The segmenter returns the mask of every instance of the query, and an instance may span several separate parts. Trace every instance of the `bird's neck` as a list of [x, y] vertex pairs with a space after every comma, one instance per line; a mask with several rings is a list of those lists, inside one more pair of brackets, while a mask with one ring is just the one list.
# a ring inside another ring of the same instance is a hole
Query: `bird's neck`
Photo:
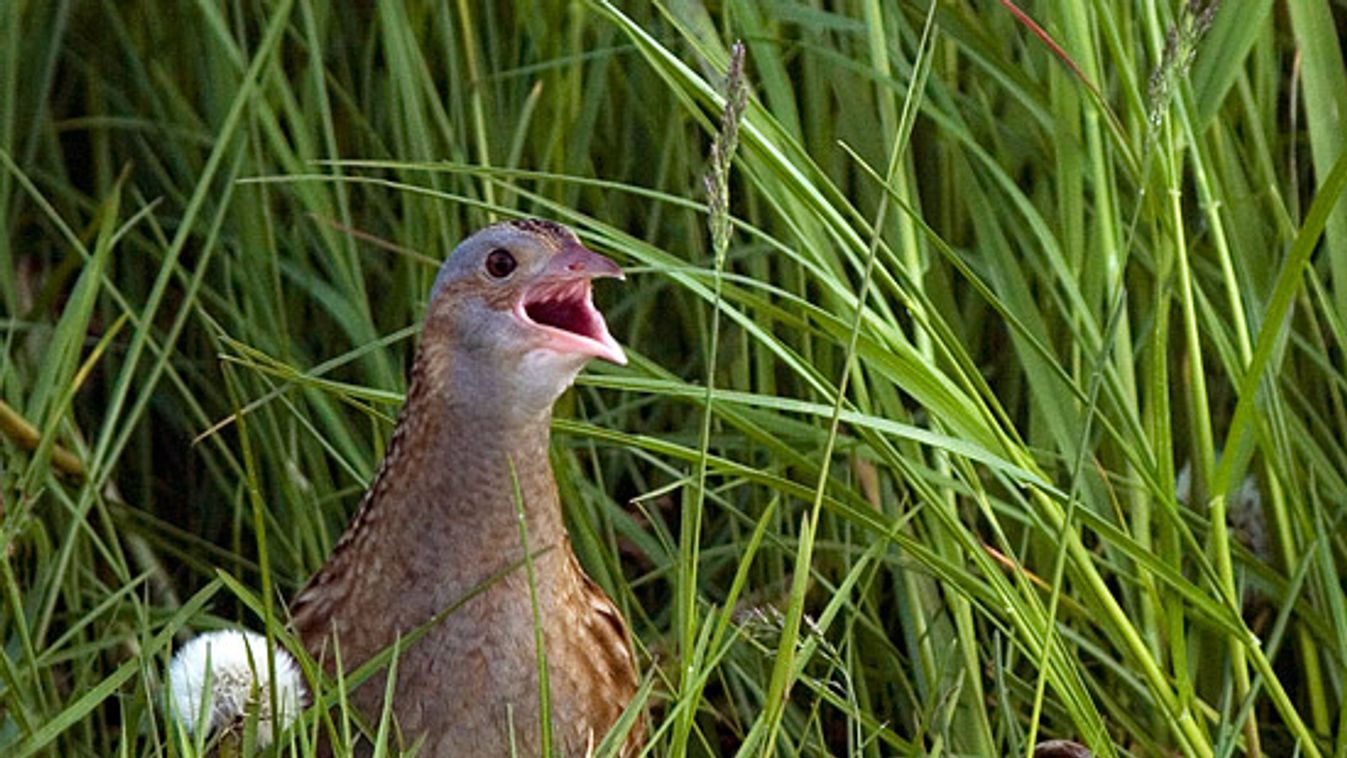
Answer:
[[563, 544], [566, 534], [549, 458], [550, 410], [524, 419], [499, 412], [488, 403], [470, 402], [469, 393], [456, 392], [454, 387], [428, 381], [416, 371], [389, 450], [358, 520], [359, 552], [382, 556], [418, 570], [403, 580], [431, 584], [450, 591], [465, 591], [524, 558], [519, 515], [524, 514], [530, 551], [535, 554]]

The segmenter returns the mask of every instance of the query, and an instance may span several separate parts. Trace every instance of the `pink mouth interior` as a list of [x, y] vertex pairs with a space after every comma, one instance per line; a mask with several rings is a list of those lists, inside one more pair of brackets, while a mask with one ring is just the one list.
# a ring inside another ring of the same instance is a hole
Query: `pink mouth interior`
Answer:
[[604, 359], [620, 365], [626, 362], [625, 354], [610, 334], [602, 316], [592, 303], [590, 281], [586, 278], [575, 278], [541, 284], [530, 288], [517, 310], [524, 319], [548, 333], [552, 348], [564, 352], [572, 352]]
[[524, 311], [533, 322], [602, 342], [607, 333], [601, 316], [591, 304], [589, 283], [585, 280], [575, 280], [531, 292], [524, 304]]

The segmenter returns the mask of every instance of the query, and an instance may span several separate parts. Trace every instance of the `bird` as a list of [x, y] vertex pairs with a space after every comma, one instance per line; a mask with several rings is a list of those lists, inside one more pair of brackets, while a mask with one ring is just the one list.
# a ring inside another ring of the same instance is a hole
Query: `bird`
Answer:
[[[591, 282], [598, 278], [625, 278], [616, 263], [584, 246], [570, 228], [548, 220], [525, 218], [493, 223], [463, 240], [443, 263], [433, 283], [405, 400], [382, 462], [352, 520], [324, 564], [291, 602], [292, 624], [307, 650], [332, 672], [338, 652], [346, 673], [429, 623], [423, 636], [399, 648], [391, 709], [405, 744], [422, 740], [419, 755], [542, 755], [543, 738], [537, 631], [542, 629], [553, 755], [589, 756], [622, 714], [638, 689], [637, 667], [625, 619], [609, 597], [581, 568], [572, 550], [549, 457], [552, 406], [592, 357], [623, 366], [627, 357], [593, 303]], [[387, 679], [374, 675], [351, 692], [351, 703], [374, 724], [380, 715]], [[620, 753], [632, 756], [643, 741], [643, 719], [638, 718]]]

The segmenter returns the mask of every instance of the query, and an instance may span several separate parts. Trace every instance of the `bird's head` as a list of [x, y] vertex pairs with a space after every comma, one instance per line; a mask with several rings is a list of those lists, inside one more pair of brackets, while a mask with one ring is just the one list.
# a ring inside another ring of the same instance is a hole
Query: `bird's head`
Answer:
[[621, 269], [607, 258], [584, 247], [570, 229], [552, 222], [532, 219], [501, 222], [485, 228], [464, 240], [442, 265], [431, 292], [422, 349], [429, 380], [453, 383], [452, 387], [491, 406], [493, 399], [512, 415], [528, 416], [546, 412], [591, 357], [598, 357], [620, 365], [627, 361], [623, 350], [609, 332], [603, 316], [593, 305], [591, 282], [596, 277], [624, 278]]

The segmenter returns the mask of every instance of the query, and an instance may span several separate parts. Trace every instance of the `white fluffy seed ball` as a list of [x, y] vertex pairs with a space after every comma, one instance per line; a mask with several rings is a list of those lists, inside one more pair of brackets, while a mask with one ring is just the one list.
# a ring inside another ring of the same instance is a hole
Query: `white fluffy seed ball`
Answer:
[[[173, 704], [173, 716], [190, 732], [195, 732], [199, 725], [208, 734], [218, 730], [241, 729], [252, 708], [257, 714], [257, 748], [271, 744], [275, 733], [288, 727], [298, 715], [307, 694], [300, 671], [289, 653], [279, 648], [274, 649], [277, 703], [271, 703], [271, 688], [266, 638], [253, 632], [232, 630], [224, 630], [199, 635], [178, 650], [168, 668]], [[198, 724], [204, 698], [208, 699], [204, 724]], [[205, 692], [208, 680], [211, 691]]]

